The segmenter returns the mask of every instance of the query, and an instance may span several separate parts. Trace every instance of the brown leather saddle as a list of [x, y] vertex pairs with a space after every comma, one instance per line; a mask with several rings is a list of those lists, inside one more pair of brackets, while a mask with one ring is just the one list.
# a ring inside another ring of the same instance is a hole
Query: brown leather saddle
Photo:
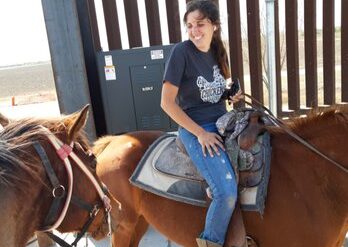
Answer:
[[[219, 131], [225, 138], [225, 144], [234, 169], [239, 179], [239, 185], [242, 187], [250, 187], [257, 186], [260, 182], [263, 176], [264, 152], [262, 152], [263, 144], [263, 135], [265, 131], [265, 123], [260, 112], [252, 110], [244, 110], [242, 115], [240, 111], [229, 114], [230, 116], [225, 117], [218, 120], [217, 124]], [[156, 165], [157, 169], [164, 172], [169, 175], [177, 175], [183, 178], [200, 181], [204, 180], [197, 171], [189, 158], [184, 146], [178, 136], [173, 144], [169, 145], [168, 146], [167, 150], [164, 150]], [[180, 157], [180, 161], [176, 162], [179, 164], [168, 168], [168, 160], [173, 159], [175, 160]], [[233, 137], [232, 138], [233, 133], [238, 133]], [[184, 167], [183, 170], [178, 167]], [[236, 120], [231, 120], [232, 117]]]

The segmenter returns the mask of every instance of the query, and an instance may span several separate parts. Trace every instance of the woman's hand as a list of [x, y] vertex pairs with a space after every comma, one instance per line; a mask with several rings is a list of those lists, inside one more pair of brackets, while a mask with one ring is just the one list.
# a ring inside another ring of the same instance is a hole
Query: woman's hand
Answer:
[[230, 95], [229, 102], [232, 103], [236, 103], [240, 101], [240, 100], [244, 98], [244, 95], [243, 95], [241, 90], [239, 90], [235, 95], [231, 96]]
[[225, 149], [223, 145], [223, 141], [221, 137], [217, 134], [212, 132], [203, 131], [198, 135], [197, 136], [198, 140], [202, 147], [202, 151], [205, 158], [206, 156], [206, 149], [211, 157], [215, 156], [214, 155], [214, 151], [217, 155], [220, 155], [219, 148], [218, 150], [219, 146], [222, 150], [226, 150]]

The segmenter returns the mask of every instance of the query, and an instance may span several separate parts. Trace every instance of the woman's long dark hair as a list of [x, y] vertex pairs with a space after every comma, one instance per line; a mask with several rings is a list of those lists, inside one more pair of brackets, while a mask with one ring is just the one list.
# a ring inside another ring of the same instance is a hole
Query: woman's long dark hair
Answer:
[[187, 21], [187, 15], [193, 11], [197, 10], [202, 14], [202, 19], [207, 18], [217, 27], [213, 34], [211, 45], [212, 52], [218, 64], [220, 70], [225, 79], [230, 78], [230, 72], [228, 58], [226, 50], [221, 37], [221, 26], [219, 10], [217, 5], [211, 0], [193, 0], [187, 3], [187, 7], [186, 12], [183, 19], [185, 24]]

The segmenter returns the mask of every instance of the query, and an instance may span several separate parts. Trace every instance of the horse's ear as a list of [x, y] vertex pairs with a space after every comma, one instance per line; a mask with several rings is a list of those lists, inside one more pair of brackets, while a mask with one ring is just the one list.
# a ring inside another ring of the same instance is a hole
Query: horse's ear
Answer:
[[79, 133], [84, 127], [86, 124], [88, 116], [89, 108], [89, 104], [85, 105], [82, 110], [73, 114], [68, 118], [67, 129], [67, 134], [68, 134], [67, 138], [67, 142], [70, 143], [74, 140], [75, 140]]
[[2, 125], [4, 127], [9, 124], [10, 120], [6, 117], [0, 113], [0, 125]]

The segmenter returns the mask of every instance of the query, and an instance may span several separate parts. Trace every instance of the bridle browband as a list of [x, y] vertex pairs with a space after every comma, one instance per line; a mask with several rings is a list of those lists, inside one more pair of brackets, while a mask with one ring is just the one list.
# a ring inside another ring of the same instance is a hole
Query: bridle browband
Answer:
[[[107, 194], [107, 188], [102, 187], [91, 172], [81, 160], [73, 151], [74, 142], [70, 145], [65, 144], [60, 140], [46, 128], [42, 126], [40, 126], [59, 157], [63, 161], [68, 177], [68, 186], [67, 190], [59, 181], [55, 173], [44, 149], [38, 141], [34, 143], [34, 147], [40, 158], [53, 188], [52, 191], [53, 201], [44, 222], [44, 226], [40, 231], [46, 232], [46, 234], [61, 246], [66, 247], [76, 246], [78, 242], [86, 232], [98, 213], [99, 213], [101, 208], [104, 208], [106, 213], [104, 220], [109, 224], [109, 235], [111, 232], [111, 224], [110, 220], [111, 202]], [[87, 221], [83, 226], [81, 230], [77, 235], [76, 239], [71, 245], [62, 239], [50, 232], [51, 231], [58, 228], [64, 219], [66, 215], [70, 202], [83, 209], [89, 213], [89, 217]], [[72, 167], [69, 158], [71, 158], [93, 184], [100, 198], [102, 205], [98, 202], [92, 206], [81, 199], [73, 195], [72, 196], [73, 180], [73, 176]], [[64, 203], [61, 212], [59, 213], [62, 203]]]
[[261, 103], [253, 97], [251, 95], [243, 93], [243, 95], [252, 100], [252, 104], [244, 99], [243, 100], [246, 104], [260, 111], [262, 115], [268, 119], [273, 124], [281, 128], [282, 129], [289, 135], [295, 139], [303, 145], [315, 153], [331, 163], [344, 172], [348, 174], [348, 169], [346, 168], [341, 164], [326, 155], [320, 151], [315, 147], [299, 136], [295, 133], [281, 120], [274, 116], [272, 112]]

